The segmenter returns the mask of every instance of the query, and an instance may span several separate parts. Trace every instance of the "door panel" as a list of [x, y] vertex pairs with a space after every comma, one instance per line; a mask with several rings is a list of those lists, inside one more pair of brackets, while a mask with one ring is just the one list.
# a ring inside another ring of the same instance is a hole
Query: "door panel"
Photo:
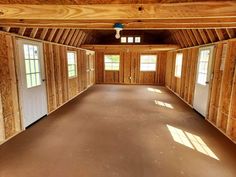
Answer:
[[20, 68], [20, 76], [19, 80], [20, 96], [23, 121], [23, 126], [26, 127], [39, 119], [47, 114], [47, 107], [46, 92], [45, 83], [44, 66], [42, 50], [42, 45], [41, 43], [24, 40], [18, 39], [17, 43], [18, 43], [19, 60]]
[[211, 47], [200, 48], [199, 50], [199, 54], [197, 70], [196, 79], [195, 89], [194, 96], [193, 105], [194, 109], [198, 111], [199, 113], [205, 117], [206, 117], [208, 108], [209, 92], [209, 85], [211, 77], [211, 66], [212, 60], [213, 46], [209, 46]]

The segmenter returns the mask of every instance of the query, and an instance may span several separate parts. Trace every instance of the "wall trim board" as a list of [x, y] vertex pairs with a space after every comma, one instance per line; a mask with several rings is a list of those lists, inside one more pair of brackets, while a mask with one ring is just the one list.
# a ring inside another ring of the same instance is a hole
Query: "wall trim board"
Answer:
[[190, 107], [193, 109], [193, 106], [187, 102], [187, 101], [180, 97], [180, 95], [173, 91], [170, 87], [166, 86], [165, 87], [179, 98]]
[[21, 131], [17, 132], [10, 137], [6, 139], [5, 139], [2, 141], [0, 141], [0, 145], [4, 144], [5, 143], [16, 136], [26, 130], [19, 130]]
[[228, 135], [222, 130], [220, 129], [208, 119], [204, 119], [209, 123], [220, 132], [230, 140], [235, 144], [236, 144], [236, 141]]

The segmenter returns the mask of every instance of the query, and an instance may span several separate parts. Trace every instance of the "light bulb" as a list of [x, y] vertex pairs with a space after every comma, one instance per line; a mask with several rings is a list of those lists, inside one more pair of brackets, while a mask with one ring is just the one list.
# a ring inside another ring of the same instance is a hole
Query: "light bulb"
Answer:
[[121, 32], [122, 28], [115, 28], [116, 32], [115, 38], [118, 39], [120, 38], [120, 30]]
[[120, 37], [119, 31], [118, 30], [115, 36], [116, 39], [119, 39]]

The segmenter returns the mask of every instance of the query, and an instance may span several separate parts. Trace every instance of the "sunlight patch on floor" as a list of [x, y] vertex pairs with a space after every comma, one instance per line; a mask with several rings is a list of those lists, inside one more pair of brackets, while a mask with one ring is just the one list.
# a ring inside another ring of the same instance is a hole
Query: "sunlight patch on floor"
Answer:
[[217, 160], [219, 160], [219, 159], [211, 150], [204, 142], [199, 136], [193, 134], [182, 130], [178, 128], [172, 127], [174, 126], [167, 125], [167, 127], [171, 134], [174, 141], [192, 149], [197, 150], [197, 151], [206, 155]]
[[169, 103], [164, 102], [156, 100], [154, 100], [156, 105], [157, 105], [171, 109], [174, 109], [174, 107]]
[[151, 92], [162, 93], [162, 91], [158, 89], [152, 88], [147, 88], [147, 90]]

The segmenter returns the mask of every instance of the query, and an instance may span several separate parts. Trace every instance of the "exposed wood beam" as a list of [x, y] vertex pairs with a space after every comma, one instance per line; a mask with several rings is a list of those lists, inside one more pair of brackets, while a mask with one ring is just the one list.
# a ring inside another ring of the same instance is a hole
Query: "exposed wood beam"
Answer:
[[55, 39], [55, 42], [58, 43], [63, 33], [64, 29], [59, 29], [59, 30]]
[[216, 40], [216, 38], [211, 29], [206, 29], [207, 35], [208, 35], [211, 42], [215, 42]]
[[208, 39], [203, 29], [198, 29], [198, 31], [204, 43], [207, 44], [208, 43]]
[[75, 33], [75, 29], [71, 29], [65, 41], [65, 43], [67, 46], [70, 42], [74, 33]]
[[111, 50], [117, 49], [121, 50], [125, 50], [126, 51], [127, 49], [135, 51], [166, 51], [178, 49], [179, 47], [178, 45], [170, 44], [166, 44], [164, 45], [81, 45], [81, 49], [82, 48], [90, 50], [106, 50], [104, 49]]
[[186, 31], [188, 34], [192, 42], [193, 46], [199, 45], [198, 44], [191, 30], [187, 29], [189, 30], [186, 30]]
[[77, 47], [81, 45], [84, 38], [86, 34], [84, 33], [86, 32], [82, 32], [82, 33], [79, 39], [77, 44], [76, 45]]
[[50, 41], [52, 41], [55, 34], [57, 30], [58, 29], [53, 28], [55, 29], [52, 29], [48, 38], [48, 41], [52, 42]]
[[228, 35], [230, 38], [234, 38], [236, 35], [234, 31], [234, 29], [229, 29], [227, 28], [226, 30]]
[[88, 36], [88, 33], [85, 33], [85, 34], [81, 41], [80, 45], [84, 44]]
[[69, 44], [69, 45], [73, 45], [75, 41], [77, 36], [78, 36], [79, 32], [79, 30], [76, 30]]
[[178, 32], [175, 32], [173, 35], [175, 36], [178, 42], [179, 45], [180, 43], [181, 47], [181, 48], [186, 47], [187, 47], [184, 42], [182, 38], [180, 38], [182, 37], [178, 35]]
[[40, 36], [40, 39], [43, 40], [44, 40], [48, 31], [48, 28], [44, 28]]
[[224, 36], [222, 30], [220, 29], [215, 29], [215, 31], [219, 40], [221, 41], [224, 40]]
[[35, 38], [36, 34], [37, 34], [38, 28], [33, 28], [30, 34], [31, 39], [32, 38]]
[[188, 42], [183, 33], [181, 30], [178, 30], [177, 33], [182, 40], [183, 38], [184, 46], [186, 47], [190, 47], [190, 44], [189, 46]]
[[70, 31], [70, 29], [65, 29], [63, 34], [59, 42], [60, 43], [64, 44], [65, 41], [67, 36]]
[[186, 31], [187, 30], [181, 30], [183, 34], [183, 35], [185, 38], [188, 44], [188, 46], [193, 46], [193, 44], [191, 40]]
[[79, 30], [79, 33], [73, 45], [74, 46], [78, 46], [78, 44], [82, 35], [84, 32], [81, 30]]
[[[43, 42], [44, 43], [51, 44], [55, 44], [61, 46], [69, 47], [71, 48], [78, 49], [86, 51], [90, 51], [93, 52], [93, 51], [82, 48], [77, 47], [73, 46], [63, 45], [65, 44], [58, 43], [47, 41], [40, 39], [35, 38], [34, 40], [33, 38], [33, 41]], [[32, 38], [25, 36], [20, 35], [15, 33], [11, 33], [2, 31], [0, 31], [0, 34], [11, 34], [13, 36], [21, 38], [28, 40], [32, 40], [32, 39]]]
[[204, 43], [199, 33], [196, 29], [192, 29], [192, 31], [198, 43], [198, 45], [202, 45]]
[[2, 27], [3, 31], [9, 32], [11, 28], [12, 27], [3, 27], [3, 29]]
[[[138, 20], [124, 20], [120, 19], [119, 22], [124, 23], [125, 29], [129, 30], [136, 29], [190, 29], [205, 28], [209, 29], [216, 28], [236, 28], [236, 17], [229, 18], [231, 19], [226, 18], [218, 19], [199, 18], [183, 19], [160, 19]], [[0, 19], [0, 26], [21, 27], [25, 27], [32, 28], [36, 27], [43, 28], [68, 28], [73, 29], [71, 28], [82, 29], [112, 29], [114, 24], [118, 20], [70, 20], [66, 19], [62, 20], [34, 20], [20, 19], [22, 20], [14, 19]]]
[[200, 17], [205, 18], [205, 17], [209, 18], [216, 17], [214, 18], [225, 17], [236, 17], [236, 2], [231, 2], [219, 1], [217, 2], [200, 2], [178, 3], [171, 3], [141, 4], [124, 4], [120, 5], [114, 4], [104, 4], [82, 5], [38, 5], [16, 4], [1, 4], [0, 9], [1, 13], [0, 15], [0, 19], [65, 19], [78, 20], [101, 19], [99, 20], [108, 19], [159, 19], [164, 18], [162, 19], [170, 18], [168, 19], [183, 18], [193, 18]]
[[26, 28], [27, 27], [21, 27], [23, 28], [19, 28], [18, 34], [23, 36], [25, 32]]

